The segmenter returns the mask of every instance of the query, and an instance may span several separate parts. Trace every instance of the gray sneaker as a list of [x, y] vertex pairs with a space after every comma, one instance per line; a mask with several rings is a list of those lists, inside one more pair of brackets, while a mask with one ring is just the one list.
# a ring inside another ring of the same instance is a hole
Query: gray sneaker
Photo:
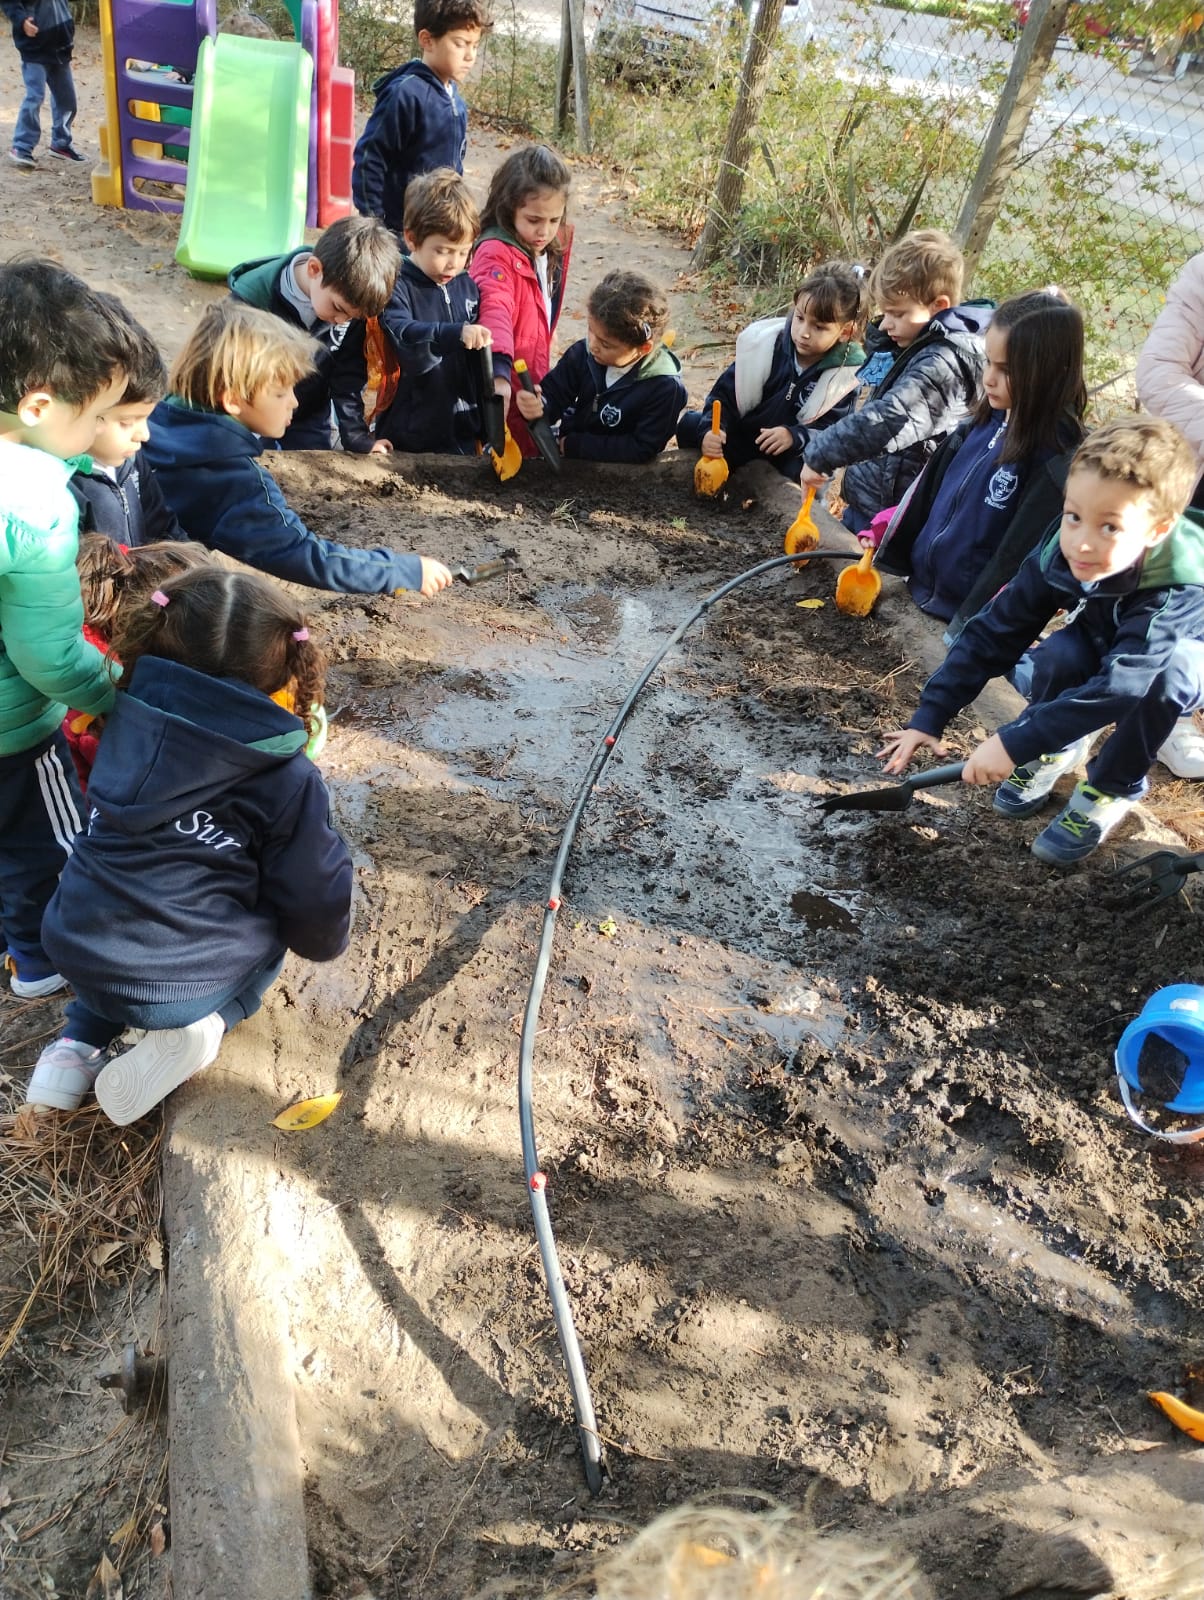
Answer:
[[1025, 818], [1042, 809], [1051, 797], [1054, 786], [1061, 777], [1087, 760], [1093, 736], [1087, 736], [1061, 751], [1041, 756], [1024, 766], [1016, 768], [997, 790], [993, 802], [994, 811], [1014, 819]]
[[11, 164], [24, 169], [35, 169], [37, 164], [32, 154], [12, 148], [9, 153], [9, 159]]
[[26, 1090], [26, 1103], [36, 1107], [68, 1111], [77, 1110], [105, 1063], [105, 1051], [66, 1037], [60, 1037], [42, 1050]]

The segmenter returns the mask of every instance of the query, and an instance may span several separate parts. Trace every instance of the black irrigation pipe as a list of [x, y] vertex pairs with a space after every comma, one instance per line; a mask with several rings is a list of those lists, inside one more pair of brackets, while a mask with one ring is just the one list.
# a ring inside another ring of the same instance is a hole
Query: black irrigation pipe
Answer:
[[[591, 1393], [561, 1268], [546, 1197], [547, 1176], [539, 1167], [532, 1107], [533, 1060], [539, 1013], [549, 968], [564, 869], [588, 800], [636, 701], [668, 652], [679, 643], [694, 622], [737, 587], [762, 574], [800, 559], [796, 556], [775, 556], [737, 575], [706, 596], [657, 651], [635, 681], [594, 752], [567, 819], [553, 869], [543, 919], [540, 944], [523, 1019], [519, 1057], [519, 1112], [524, 1166], [533, 1219], [561, 1349], [570, 1384], [586, 1479], [592, 1494], [602, 1488], [603, 1458]], [[806, 552], [806, 559], [825, 558], [856, 561], [863, 552], [818, 548]]]

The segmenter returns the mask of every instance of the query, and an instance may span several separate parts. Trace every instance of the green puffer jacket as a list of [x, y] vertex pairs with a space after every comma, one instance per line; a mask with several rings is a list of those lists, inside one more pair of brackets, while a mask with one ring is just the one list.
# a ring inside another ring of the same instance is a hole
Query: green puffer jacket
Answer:
[[64, 718], [67, 706], [99, 715], [113, 704], [114, 686], [100, 653], [82, 638], [83, 608], [76, 569], [78, 509], [66, 485], [81, 459], [65, 461], [33, 448], [0, 439], [0, 757], [13, 755], [47, 740]]

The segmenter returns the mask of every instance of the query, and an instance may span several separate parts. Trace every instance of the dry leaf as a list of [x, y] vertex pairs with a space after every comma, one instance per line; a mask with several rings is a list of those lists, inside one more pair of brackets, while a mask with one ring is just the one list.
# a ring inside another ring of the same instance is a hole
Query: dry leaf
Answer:
[[824, 600], [817, 598], [809, 598], [796, 602], [797, 608], [812, 610], [822, 608], [825, 604]]
[[106, 1555], [102, 1555], [101, 1560], [88, 1585], [85, 1595], [85, 1600], [124, 1600], [124, 1592], [120, 1574]]
[[167, 1542], [165, 1530], [161, 1519], [156, 1519], [150, 1526], [148, 1534], [149, 1545], [152, 1556], [160, 1557], [166, 1552]]
[[161, 1237], [156, 1232], [147, 1240], [146, 1255], [148, 1264], [154, 1271], [162, 1271], [164, 1266], [164, 1257]]
[[105, 1244], [95, 1247], [90, 1253], [90, 1259], [97, 1268], [103, 1269], [108, 1262], [124, 1248], [123, 1242], [111, 1241]]
[[285, 1131], [302, 1131], [310, 1129], [325, 1120], [338, 1105], [342, 1097], [342, 1091], [296, 1102], [273, 1119], [272, 1125]]
[[137, 1515], [132, 1513], [109, 1537], [108, 1544], [115, 1545], [124, 1544], [135, 1536], [137, 1528]]
[[7, 1508], [12, 1502], [12, 1495], [7, 1482], [0, 1481], [0, 1509]]

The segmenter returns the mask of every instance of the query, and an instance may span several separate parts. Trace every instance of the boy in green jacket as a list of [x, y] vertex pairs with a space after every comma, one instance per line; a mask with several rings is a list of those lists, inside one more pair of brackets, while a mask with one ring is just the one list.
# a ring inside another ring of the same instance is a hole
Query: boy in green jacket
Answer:
[[130, 348], [128, 326], [113, 303], [52, 262], [27, 260], [0, 265], [0, 919], [14, 995], [36, 999], [66, 986], [41, 948], [41, 919], [81, 824], [82, 803], [70, 756], [60, 726], [68, 705], [99, 715], [110, 708], [115, 690], [102, 655], [82, 638], [83, 609], [76, 567], [78, 512], [67, 483], [94, 439], [98, 418], [123, 395]]

